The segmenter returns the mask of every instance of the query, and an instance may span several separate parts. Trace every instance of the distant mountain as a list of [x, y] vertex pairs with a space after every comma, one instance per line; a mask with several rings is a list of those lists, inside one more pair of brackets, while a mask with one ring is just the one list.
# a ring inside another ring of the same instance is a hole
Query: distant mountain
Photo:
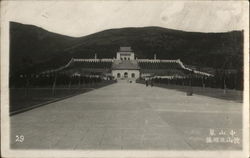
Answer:
[[128, 28], [112, 29], [99, 32], [86, 36], [77, 38], [56, 34], [35, 26], [22, 24], [14, 22], [10, 22], [10, 74], [13, 75], [26, 72], [38, 72], [64, 65], [73, 57], [76, 58], [93, 58], [96, 52], [99, 58], [111, 58], [115, 57], [116, 53], [120, 46], [131, 46], [135, 52], [137, 58], [152, 58], [156, 52], [158, 59], [180, 59], [186, 64], [198, 67], [223, 68], [230, 69], [241, 69], [243, 64], [243, 31], [235, 31], [224, 33], [205, 33], [187, 32], [157, 27]]

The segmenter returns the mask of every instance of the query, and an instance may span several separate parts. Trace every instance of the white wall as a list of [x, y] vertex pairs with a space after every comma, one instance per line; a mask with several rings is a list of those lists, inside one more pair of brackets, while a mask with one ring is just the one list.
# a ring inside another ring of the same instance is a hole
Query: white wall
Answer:
[[117, 56], [116, 59], [120, 60], [120, 53], [117, 52]]
[[[123, 53], [117, 52], [117, 54], [116, 59], [121, 60], [122, 60], [126, 57], [128, 59], [129, 57], [129, 60], [134, 60], [135, 58], [134, 57], [134, 53], [132, 52], [121, 52]], [[123, 59], [121, 59], [122, 57]], [[125, 54], [126, 54], [126, 55], [125, 56]]]
[[[112, 70], [112, 74], [116, 80], [117, 79], [120, 79], [118, 78], [117, 78], [117, 74], [120, 73], [121, 77], [119, 78], [124, 78], [124, 73], [127, 72], [128, 74], [128, 78], [130, 79], [138, 79], [140, 77], [140, 73], [139, 70]], [[133, 78], [131, 76], [133, 72], [135, 75], [135, 77]]]

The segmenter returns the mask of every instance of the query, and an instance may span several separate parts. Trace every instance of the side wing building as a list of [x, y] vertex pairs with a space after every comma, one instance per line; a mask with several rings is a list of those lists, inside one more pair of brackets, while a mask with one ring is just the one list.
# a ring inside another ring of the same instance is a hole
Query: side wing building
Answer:
[[162, 60], [154, 58], [155, 59], [139, 59], [135, 58], [135, 54], [131, 47], [120, 47], [119, 51], [116, 54], [116, 58], [112, 59], [77, 59], [73, 58], [65, 65], [56, 69], [50, 70], [42, 73], [50, 73], [61, 72], [66, 73], [70, 75], [78, 75], [82, 76], [89, 75], [96, 75], [103, 76], [117, 80], [129, 80], [133, 82], [139, 78], [184, 78], [191, 74], [203, 77], [208, 77], [213, 76], [208, 73], [195, 70], [187, 67], [179, 60]]

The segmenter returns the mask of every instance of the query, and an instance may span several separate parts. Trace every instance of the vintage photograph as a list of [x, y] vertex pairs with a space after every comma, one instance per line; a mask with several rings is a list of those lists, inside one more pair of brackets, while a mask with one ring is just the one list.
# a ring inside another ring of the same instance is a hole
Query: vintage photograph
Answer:
[[[240, 155], [249, 148], [245, 145], [248, 125], [244, 124], [246, 116], [244, 108], [249, 102], [243, 94], [247, 94], [246, 80], [248, 75], [248, 50], [246, 44], [248, 40], [248, 5], [245, 1], [97, 1], [6, 1], [1, 4], [2, 28], [6, 28], [8, 41], [4, 46], [8, 52], [1, 50], [1, 55], [6, 54], [1, 64], [1, 72], [7, 72], [6, 83], [1, 82], [1, 93], [8, 93], [6, 98], [8, 105], [1, 103], [1, 108], [6, 114], [6, 124], [8, 136], [6, 145], [12, 153], [26, 151], [103, 151], [174, 151], [179, 152], [218, 151], [228, 153], [235, 150]], [[9, 64], [2, 70], [6, 60]], [[3, 87], [9, 90], [4, 92]]]

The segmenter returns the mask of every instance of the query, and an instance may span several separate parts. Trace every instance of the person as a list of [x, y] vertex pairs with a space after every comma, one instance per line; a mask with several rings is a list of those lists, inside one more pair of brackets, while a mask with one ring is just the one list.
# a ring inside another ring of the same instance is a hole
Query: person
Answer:
[[149, 80], [145, 79], [146, 87], [148, 87], [148, 81]]
[[151, 87], [153, 87], [153, 79], [150, 80]]

